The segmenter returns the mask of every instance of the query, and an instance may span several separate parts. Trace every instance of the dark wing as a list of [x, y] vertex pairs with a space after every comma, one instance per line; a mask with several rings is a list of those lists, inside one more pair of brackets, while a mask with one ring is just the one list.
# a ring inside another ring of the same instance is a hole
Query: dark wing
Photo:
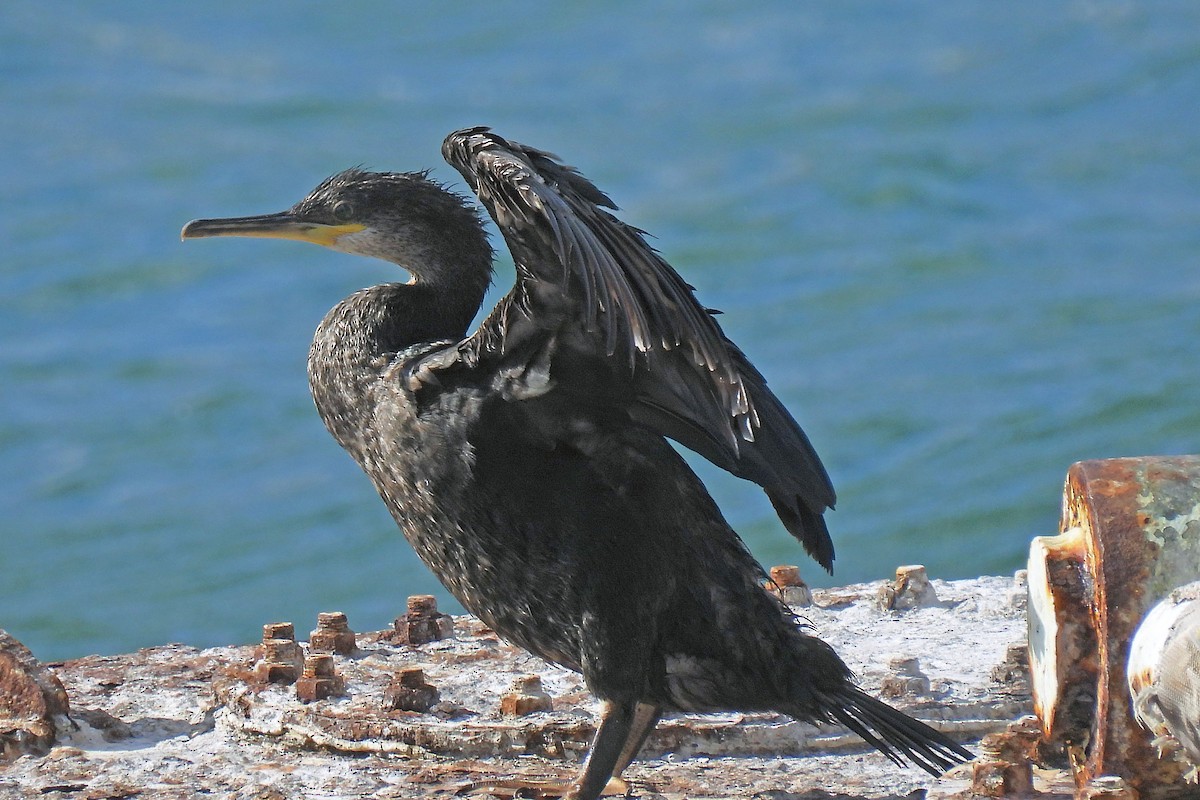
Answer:
[[690, 286], [645, 242], [642, 232], [623, 223], [603, 209], [617, 207], [586, 178], [545, 152], [503, 139], [482, 127], [450, 133], [441, 148], [445, 159], [461, 173], [496, 222], [512, 254], [517, 269], [517, 284], [473, 335], [459, 346], [459, 357], [475, 365], [495, 355], [516, 353], [528, 348], [544, 355], [543, 339], [555, 338], [561, 346], [590, 350], [622, 365], [633, 395], [628, 412], [637, 422], [672, 438], [725, 470], [763, 486], [786, 527], [826, 569], [831, 569], [833, 548], [821, 514], [835, 503], [833, 487], [807, 437], [739, 349], [727, 339], [710, 311], [698, 303]]

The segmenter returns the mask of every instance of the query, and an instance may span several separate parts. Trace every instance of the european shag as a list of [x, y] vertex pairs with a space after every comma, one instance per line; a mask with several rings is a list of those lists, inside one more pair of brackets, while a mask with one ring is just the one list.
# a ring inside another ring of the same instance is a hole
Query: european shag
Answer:
[[350, 168], [327, 179], [288, 211], [264, 216], [192, 221], [182, 237], [253, 236], [295, 239], [396, 263], [412, 278], [354, 292], [328, 313], [315, 333], [308, 364], [312, 395], [326, 427], [369, 476], [413, 548], [461, 604], [504, 637], [546, 660], [579, 672], [603, 705], [599, 728], [571, 797], [594, 799], [632, 760], [664, 711], [779, 711], [801, 720], [841, 722], [899, 764], [902, 755], [935, 775], [971, 754], [944, 735], [860, 691], [831, 646], [803, 632], [787, 608], [763, 588], [763, 571], [668, 438], [764, 489], [786, 528], [826, 570], [835, 556], [822, 514], [836, 499], [828, 476], [803, 431], [687, 284], [634, 229], [605, 210], [617, 208], [593, 183], [549, 153], [509, 141], [482, 127], [453, 132], [441, 152], [466, 180], [496, 223], [516, 263], [516, 284], [471, 336], [466, 335], [492, 277], [493, 251], [475, 205], [420, 173], [379, 173]]

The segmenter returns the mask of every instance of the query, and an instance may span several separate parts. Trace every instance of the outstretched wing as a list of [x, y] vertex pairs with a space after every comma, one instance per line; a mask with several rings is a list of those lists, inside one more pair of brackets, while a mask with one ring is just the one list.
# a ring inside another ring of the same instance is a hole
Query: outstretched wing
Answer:
[[831, 569], [833, 549], [822, 515], [836, 500], [831, 483], [809, 440], [739, 349], [727, 339], [710, 311], [697, 302], [691, 287], [645, 242], [642, 232], [619, 221], [604, 209], [617, 207], [586, 178], [548, 153], [504, 139], [483, 127], [450, 133], [442, 146], [443, 155], [465, 178], [497, 224], [513, 256], [517, 272], [516, 286], [458, 351], [463, 359], [476, 364], [494, 355], [511, 354], [529, 346], [545, 354], [539, 342], [553, 337], [558, 344], [605, 358], [632, 390], [627, 411], [637, 422], [670, 437], [724, 469], [763, 487], [787, 528], [826, 569]]

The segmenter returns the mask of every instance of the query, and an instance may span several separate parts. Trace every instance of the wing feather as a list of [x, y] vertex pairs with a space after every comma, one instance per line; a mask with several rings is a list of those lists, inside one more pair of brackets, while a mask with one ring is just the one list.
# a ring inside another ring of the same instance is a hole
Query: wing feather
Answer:
[[509, 356], [523, 345], [556, 336], [606, 355], [610, 363], [628, 365], [621, 379], [632, 387], [628, 411], [634, 420], [674, 439], [723, 468], [763, 486], [787, 528], [825, 568], [830, 568], [834, 552], [821, 515], [835, 503], [832, 485], [808, 439], [745, 356], [725, 337], [712, 312], [697, 301], [692, 289], [645, 240], [643, 232], [620, 221], [605, 209], [617, 210], [611, 199], [573, 168], [560, 163], [552, 154], [504, 139], [483, 127], [453, 132], [443, 143], [442, 154], [464, 177], [497, 224], [513, 256], [518, 276], [516, 285], [473, 335], [459, 345], [460, 356], [472, 365], [486, 362], [489, 353]]

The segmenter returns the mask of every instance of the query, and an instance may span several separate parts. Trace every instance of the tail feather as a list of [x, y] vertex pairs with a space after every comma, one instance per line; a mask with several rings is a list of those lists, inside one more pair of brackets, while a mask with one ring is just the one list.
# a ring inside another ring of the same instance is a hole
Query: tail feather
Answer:
[[898, 765], [903, 765], [905, 758], [935, 776], [939, 776], [952, 767], [974, 757], [968, 750], [942, 733], [851, 686], [834, 694], [827, 695], [829, 715], [861, 737]]

